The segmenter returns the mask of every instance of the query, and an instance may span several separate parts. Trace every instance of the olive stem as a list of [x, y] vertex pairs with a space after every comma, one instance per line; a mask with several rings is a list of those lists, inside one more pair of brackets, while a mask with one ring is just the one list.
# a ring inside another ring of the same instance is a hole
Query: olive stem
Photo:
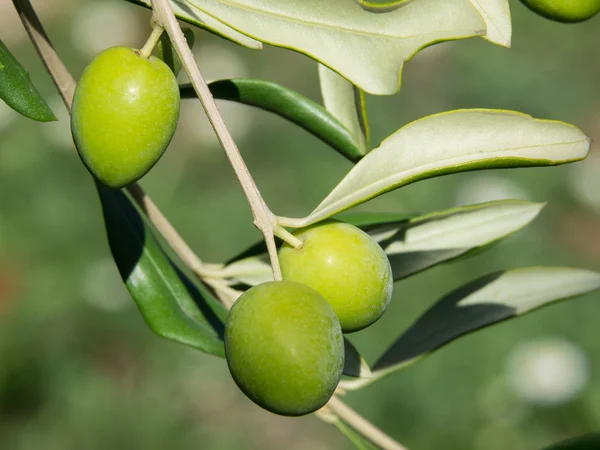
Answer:
[[[359, 414], [334, 395], [329, 401], [326, 406], [329, 411], [333, 413], [349, 425], [374, 444], [385, 450], [409, 450], [396, 441]], [[331, 418], [323, 417], [324, 420], [331, 423]]]
[[274, 230], [277, 225], [276, 217], [267, 206], [256, 185], [219, 111], [215, 101], [183, 34], [168, 0], [152, 0], [152, 5], [155, 18], [166, 30], [185, 70], [188, 75], [214, 131], [232, 167], [246, 197], [252, 212], [255, 226], [263, 234], [267, 247], [275, 280], [281, 280], [281, 273], [274, 236]]
[[299, 250], [303, 247], [304, 243], [302, 240], [295, 236], [280, 225], [276, 225], [274, 229], [274, 234], [292, 246], [294, 249]]
[[164, 30], [160, 24], [153, 22], [151, 34], [146, 42], [140, 51], [140, 55], [146, 59], [149, 58], [153, 50], [157, 44]]
[[[237, 291], [229, 288], [224, 280], [220, 279], [224, 276], [222, 267], [217, 265], [208, 265], [202, 262], [195, 254], [151, 199], [138, 184], [134, 183], [128, 186], [127, 189], [140, 208], [145, 212], [150, 221], [167, 241], [175, 252], [188, 267], [216, 290], [227, 293], [227, 298], [223, 301], [230, 304]], [[75, 81], [53, 47], [38, 17], [29, 0], [12, 0], [15, 8], [35, 48], [52, 79], [67, 109], [70, 113], [76, 85]]]

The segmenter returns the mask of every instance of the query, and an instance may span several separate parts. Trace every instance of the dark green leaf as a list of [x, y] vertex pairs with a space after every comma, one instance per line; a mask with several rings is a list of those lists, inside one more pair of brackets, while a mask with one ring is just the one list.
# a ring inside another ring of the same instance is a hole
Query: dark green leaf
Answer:
[[[218, 80], [209, 84], [210, 90], [215, 98], [225, 100], [232, 101], [256, 107], [276, 114], [303, 128], [332, 147], [337, 151], [350, 160], [356, 162], [362, 157], [364, 153], [356, 143], [350, 132], [322, 106], [296, 92], [275, 83], [260, 80], [246, 79]], [[193, 88], [189, 85], [183, 85], [181, 89], [181, 98], [195, 98], [196, 94]]]
[[354, 345], [344, 336], [345, 356], [345, 362], [343, 372], [344, 375], [357, 378], [367, 378], [371, 377], [371, 372], [368, 365]]
[[[176, 76], [178, 75], [182, 67], [181, 62], [173, 47], [167, 34], [163, 32], [157, 46], [158, 57], [168, 65]], [[193, 48], [195, 40], [195, 36], [192, 30], [188, 28], [182, 28], [183, 32], [189, 47]]]
[[23, 115], [33, 120], [45, 122], [58, 120], [32, 83], [28, 73], [25, 69], [9, 51], [0, 39], [0, 98], [6, 102], [11, 108]]
[[402, 334], [374, 365], [373, 374], [376, 378], [405, 366], [444, 345], [468, 333], [524, 314], [557, 301], [581, 295], [600, 288], [600, 274], [587, 270], [567, 268], [534, 267], [530, 268], [504, 271], [488, 275], [471, 282], [445, 296], [416, 321], [406, 332]]
[[594, 433], [569, 439], [556, 444], [546, 448], [543, 450], [596, 450], [600, 449], [600, 434]]
[[216, 301], [205, 287], [201, 288], [174, 267], [152, 234], [150, 228], [123, 192], [110, 189], [96, 182], [102, 205], [110, 248], [121, 275], [128, 289], [149, 327], [160, 336], [218, 356], [224, 356], [224, 348], [222, 340], [222, 322], [223, 312], [216, 309]]

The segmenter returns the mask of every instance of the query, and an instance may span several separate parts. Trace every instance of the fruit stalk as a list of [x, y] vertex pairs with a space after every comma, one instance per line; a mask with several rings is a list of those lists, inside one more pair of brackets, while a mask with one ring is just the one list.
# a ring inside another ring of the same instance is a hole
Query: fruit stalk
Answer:
[[234, 140], [226, 126], [208, 86], [178, 24], [171, 6], [168, 0], [151, 0], [155, 19], [167, 32], [185, 70], [188, 75], [214, 131], [232, 167], [250, 206], [254, 219], [254, 224], [263, 235], [266, 243], [275, 280], [281, 280], [281, 274], [274, 237], [274, 230], [277, 224], [276, 216], [271, 212], [261, 195], [240, 153]]

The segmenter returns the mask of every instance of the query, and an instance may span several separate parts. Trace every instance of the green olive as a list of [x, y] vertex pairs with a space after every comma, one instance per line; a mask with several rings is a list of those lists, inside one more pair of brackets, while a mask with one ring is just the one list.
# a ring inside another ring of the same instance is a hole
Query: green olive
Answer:
[[297, 416], [310, 413], [322, 407], [332, 395], [340, 379], [344, 363], [344, 344], [340, 325], [331, 307], [319, 293], [304, 285], [285, 281], [275, 281], [255, 286], [243, 293], [230, 310], [225, 327], [225, 348], [228, 365], [234, 381], [248, 397], [263, 408], [280, 415]]
[[92, 174], [108, 187], [119, 188], [137, 180], [147, 173], [163, 154], [174, 134], [179, 116], [180, 99], [178, 84], [170, 68], [160, 60], [152, 56], [145, 58], [137, 51], [127, 47], [113, 47], [99, 54], [85, 69], [76, 89], [72, 107], [71, 124], [72, 134], [81, 159]]
[[580, 22], [589, 19], [595, 15], [600, 11], [600, 0], [521, 0], [525, 5], [533, 11], [544, 17], [561, 22]]
[[392, 271], [388, 258], [379, 245], [366, 233], [354, 226], [345, 223], [332, 221], [296, 231], [294, 235], [303, 241], [303, 246], [298, 250], [287, 244], [280, 249], [279, 256], [283, 279], [298, 282], [311, 287], [321, 293], [332, 306], [339, 319], [343, 332], [347, 333], [361, 330], [376, 321], [385, 311], [390, 302], [393, 285]]

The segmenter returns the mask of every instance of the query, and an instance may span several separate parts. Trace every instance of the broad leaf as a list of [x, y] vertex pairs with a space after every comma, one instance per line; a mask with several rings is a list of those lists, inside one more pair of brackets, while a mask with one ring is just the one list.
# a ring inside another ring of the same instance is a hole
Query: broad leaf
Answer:
[[[215, 98], [232, 101], [257, 107], [280, 116], [303, 128], [329, 145], [351, 161], [358, 161], [364, 154], [353, 138], [352, 134], [334, 117], [320, 105], [296, 92], [275, 83], [250, 79], [230, 79], [216, 81], [209, 84], [211, 92]], [[180, 90], [182, 98], [196, 98], [196, 93], [191, 85], [183, 85]]]
[[7, 105], [24, 116], [37, 121], [45, 122], [58, 120], [43, 98], [36, 89], [31, 80], [27, 71], [11, 53], [0, 39], [0, 98], [5, 101]]
[[362, 152], [362, 154], [366, 154], [369, 148], [369, 127], [367, 117], [365, 96], [364, 92], [355, 86], [347, 80], [325, 66], [319, 64], [319, 74], [321, 90], [324, 105], [327, 110], [345, 126]]
[[187, 278], [175, 269], [153, 236], [150, 229], [125, 194], [118, 190], [113, 190], [96, 183], [102, 205], [110, 248], [117, 266], [126, 286], [148, 325], [154, 332], [163, 337], [218, 356], [224, 356], [224, 348], [222, 340], [222, 323], [219, 316], [224, 317], [205, 287], [202, 292]]
[[492, 110], [459, 110], [428, 116], [407, 125], [388, 138], [356, 164], [344, 178], [310, 215], [302, 219], [286, 219], [281, 223], [287, 226], [302, 227], [315, 223], [391, 190], [417, 181], [442, 175], [473, 170], [516, 167], [557, 165], [583, 159], [589, 151], [590, 141], [578, 128], [562, 122], [535, 119], [528, 115], [515, 112]]
[[[504, 271], [488, 275], [471, 282], [448, 294], [435, 304], [395, 341], [372, 368], [373, 381], [414, 362], [435, 350], [464, 335], [474, 331], [524, 314], [555, 302], [587, 293], [600, 288], [600, 274], [587, 270], [557, 267], [535, 267]], [[368, 383], [362, 382], [351, 385], [344, 383], [342, 387], [350, 389], [360, 387]]]
[[569, 439], [545, 448], [544, 450], [596, 450], [600, 448], [600, 434], [596, 433], [593, 433]]
[[304, 53], [339, 73], [361, 89], [374, 94], [392, 94], [398, 91], [400, 83], [400, 72], [404, 63], [422, 48], [438, 42], [469, 37], [483, 34], [485, 30], [484, 20], [469, 0], [424, 0], [403, 2], [389, 12], [375, 13], [368, 11], [357, 2], [348, 0], [286, 0], [266, 2], [262, 0], [188, 0], [189, 5], [207, 13], [237, 30], [263, 42]]
[[471, 0], [473, 4], [483, 17], [486, 24], [487, 30], [484, 38], [492, 42], [510, 48], [512, 31], [511, 18], [508, 0]]
[[[248, 36], [233, 29], [222, 22], [207, 14], [197, 9], [190, 6], [186, 0], [171, 0], [171, 5], [177, 18], [188, 23], [206, 30], [245, 47], [253, 49], [262, 49], [262, 43]], [[125, 0], [130, 2], [147, 8], [151, 8], [151, 0]]]
[[[158, 57], [170, 67], [176, 77], [179, 73], [182, 66], [181, 62], [173, 46], [167, 33], [163, 33], [157, 46]], [[193, 48], [195, 40], [195, 36], [192, 30], [188, 28], [183, 28], [182, 31], [190, 48]]]
[[[382, 246], [390, 261], [395, 282], [441, 263], [453, 260], [470, 252], [489, 245], [521, 229], [534, 219], [544, 205], [520, 200], [503, 200], [440, 211], [422, 216], [407, 217], [401, 214], [364, 213], [340, 215], [339, 219], [359, 227], [365, 231]], [[246, 252], [244, 257], [233, 262], [227, 266], [227, 276], [235, 283], [241, 283], [251, 286], [272, 280], [272, 273], [264, 246], [257, 245], [252, 248], [256, 253]]]

